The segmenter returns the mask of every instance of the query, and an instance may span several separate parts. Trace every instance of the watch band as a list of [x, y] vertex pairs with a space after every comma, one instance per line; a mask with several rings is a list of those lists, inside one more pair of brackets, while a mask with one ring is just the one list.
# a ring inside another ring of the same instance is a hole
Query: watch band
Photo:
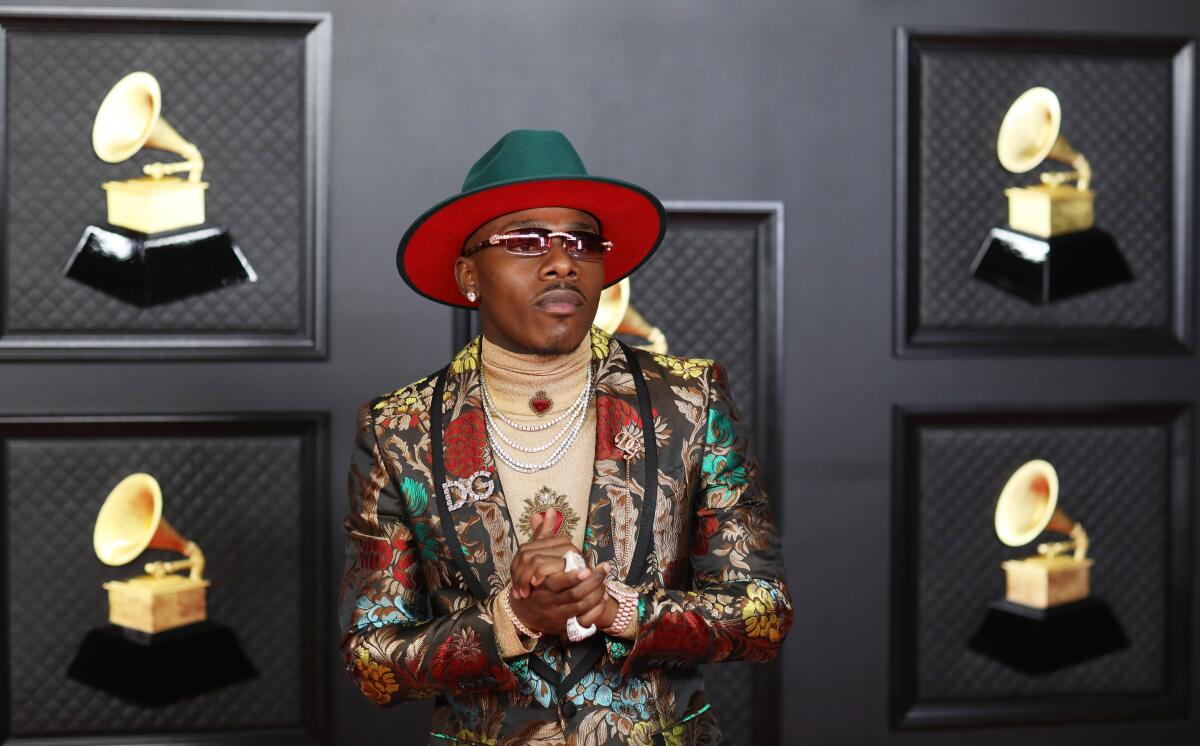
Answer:
[[611, 625], [603, 630], [607, 635], [619, 635], [628, 625], [636, 613], [639, 595], [637, 591], [615, 580], [608, 580], [605, 584], [607, 594], [618, 602], [618, 610]]

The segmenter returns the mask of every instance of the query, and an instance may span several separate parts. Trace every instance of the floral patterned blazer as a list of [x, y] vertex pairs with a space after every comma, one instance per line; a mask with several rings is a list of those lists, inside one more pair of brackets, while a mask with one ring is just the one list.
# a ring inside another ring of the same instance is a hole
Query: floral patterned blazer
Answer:
[[599, 633], [580, 643], [568, 645], [544, 635], [530, 654], [502, 658], [493, 624], [497, 594], [505, 585], [518, 544], [486, 435], [480, 397], [478, 337], [455, 356], [447, 369], [363, 405], [359, 413], [356, 445], [349, 472], [346, 565], [341, 592], [340, 613], [346, 669], [367, 698], [381, 706], [433, 696], [437, 699], [430, 744], [682, 744], [723, 742], [696, 665], [733, 660], [767, 661], [775, 656], [793, 618], [778, 539], [754, 461], [747, 458], [747, 431], [729, 395], [723, 368], [712, 361], [659, 355], [631, 349], [593, 326], [591, 333], [597, 417], [594, 472], [582, 553], [591, 565], [614, 560], [620, 580], [639, 591], [637, 637], [627, 641]]

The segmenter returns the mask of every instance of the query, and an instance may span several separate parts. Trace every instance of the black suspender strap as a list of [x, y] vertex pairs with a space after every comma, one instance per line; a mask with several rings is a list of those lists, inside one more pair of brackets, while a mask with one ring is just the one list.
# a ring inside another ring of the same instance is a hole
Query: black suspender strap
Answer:
[[658, 488], [657, 481], [657, 449], [652, 408], [645, 378], [635, 352], [624, 343], [617, 340], [626, 358], [630, 373], [633, 378], [638, 400], [639, 413], [642, 423], [644, 446], [644, 496], [641, 508], [640, 521], [635, 549], [626, 580], [631, 585], [635, 585], [642, 581], [645, 570], [645, 563], [652, 536]]
[[443, 486], [446, 481], [443, 447], [443, 396], [446, 378], [449, 370], [449, 365], [437, 375], [430, 405], [430, 423], [434, 497], [439, 513], [443, 537], [451, 553], [454, 564], [467, 583], [471, 592], [478, 601], [487, 597], [486, 591], [477, 577], [468, 564], [454, 527], [449, 507], [446, 501]]

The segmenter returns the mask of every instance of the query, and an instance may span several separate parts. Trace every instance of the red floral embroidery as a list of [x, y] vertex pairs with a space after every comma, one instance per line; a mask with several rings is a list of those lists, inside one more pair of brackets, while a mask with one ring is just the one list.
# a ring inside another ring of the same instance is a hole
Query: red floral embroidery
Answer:
[[485, 422], [482, 412], [476, 409], [470, 409], [448, 424], [445, 431], [444, 442], [444, 461], [447, 472], [455, 477], [464, 478], [478, 471], [485, 470], [483, 454], [486, 440]]
[[414, 585], [411, 569], [417, 558], [417, 552], [408, 540], [398, 537], [394, 537], [391, 546], [395, 551], [397, 555], [395, 562], [391, 565], [391, 572], [394, 578], [407, 588], [412, 589]]
[[663, 573], [663, 583], [669, 587], [675, 587], [683, 584], [690, 566], [689, 560], [685, 557], [681, 557], [669, 562]]
[[710, 637], [701, 615], [693, 611], [673, 612], [666, 613], [648, 634], [646, 640], [638, 646], [647, 656], [671, 659], [702, 661], [709, 658]]
[[391, 546], [388, 541], [380, 539], [363, 540], [359, 545], [359, 563], [365, 568], [376, 571], [382, 570], [387, 567], [391, 557]]
[[717, 384], [724, 388], [727, 387], [727, 376], [725, 368], [722, 364], [714, 362], [712, 366], [711, 380], [712, 380], [714, 384]]
[[633, 424], [640, 429], [643, 424], [636, 410], [623, 400], [609, 396], [598, 396], [596, 400], [596, 445], [595, 458], [599, 460], [623, 459], [623, 451], [615, 445], [616, 436], [625, 425]]
[[719, 530], [719, 522], [711, 515], [705, 515], [700, 521], [697, 530], [697, 534], [692, 545], [692, 552], [693, 556], [701, 556], [708, 553], [708, 549], [709, 539]]
[[453, 686], [458, 690], [493, 690], [511, 687], [515, 680], [507, 668], [490, 664], [483, 651], [479, 635], [475, 629], [468, 627], [450, 635], [434, 654], [431, 665], [431, 675], [437, 682]]

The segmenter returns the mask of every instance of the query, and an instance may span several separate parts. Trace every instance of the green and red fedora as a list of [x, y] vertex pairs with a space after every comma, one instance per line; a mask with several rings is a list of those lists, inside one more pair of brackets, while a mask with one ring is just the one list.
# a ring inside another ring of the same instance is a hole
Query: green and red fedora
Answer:
[[523, 210], [546, 207], [566, 207], [589, 213], [599, 222], [601, 232], [614, 246], [605, 258], [605, 287], [619, 282], [647, 260], [661, 242], [666, 228], [666, 214], [661, 202], [645, 189], [623, 181], [589, 175], [570, 141], [559, 131], [515, 130], [504, 135], [469, 170], [460, 193], [445, 200], [424, 213], [408, 229], [398, 245], [396, 260], [399, 272], [407, 284], [422, 295], [443, 304], [469, 308], [478, 306], [461, 295], [452, 270], [467, 238], [481, 226], [499, 216]]

